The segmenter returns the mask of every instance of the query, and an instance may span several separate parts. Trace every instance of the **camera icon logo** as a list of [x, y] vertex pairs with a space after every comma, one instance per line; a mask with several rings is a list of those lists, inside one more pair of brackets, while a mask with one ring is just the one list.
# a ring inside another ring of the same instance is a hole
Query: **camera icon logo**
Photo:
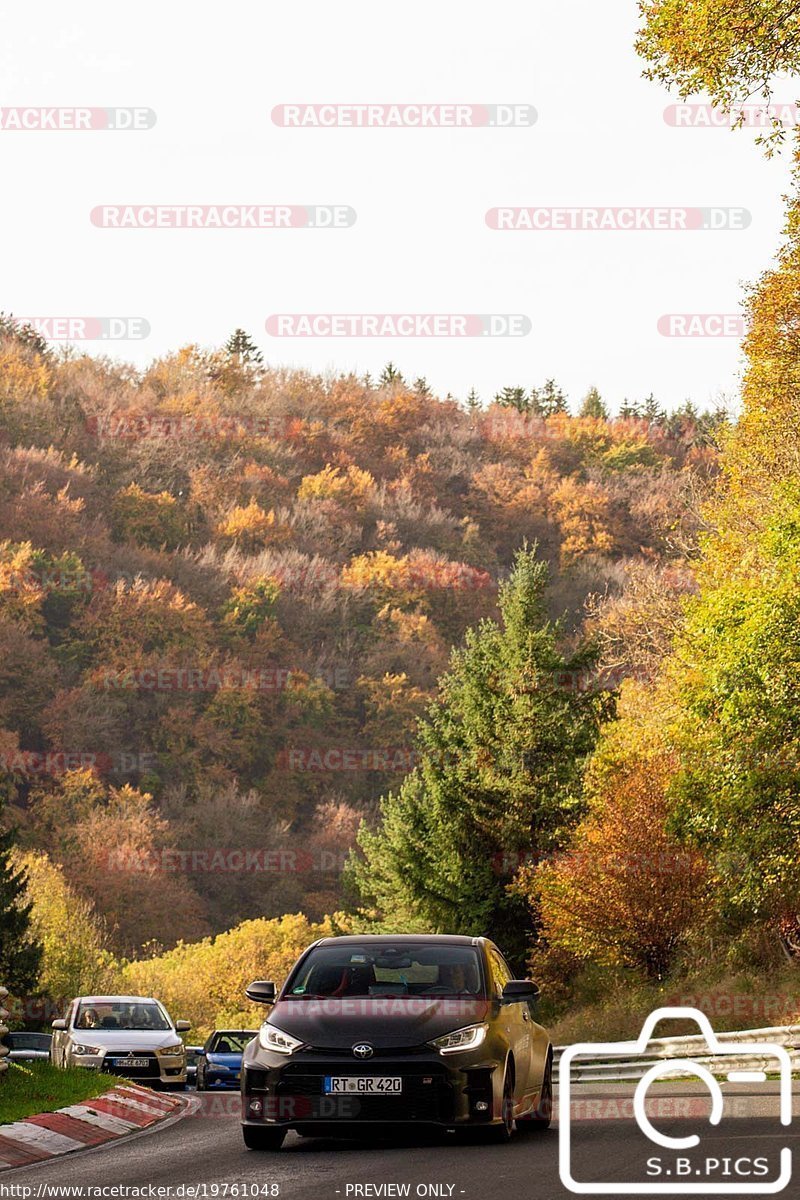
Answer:
[[[647, 1092], [652, 1082], [676, 1071], [697, 1077], [707, 1086], [711, 1099], [710, 1126], [718, 1126], [724, 1117], [725, 1099], [719, 1080], [704, 1064], [687, 1057], [665, 1058], [646, 1069], [637, 1083], [632, 1107], [639, 1131], [666, 1154], [648, 1158], [641, 1182], [577, 1180], [573, 1174], [573, 1133], [572, 1112], [574, 1060], [581, 1058], [611, 1060], [631, 1059], [631, 1066], [640, 1064], [659, 1022], [667, 1020], [693, 1020], [698, 1026], [708, 1048], [701, 1054], [734, 1060], [754, 1054], [760, 1060], [758, 1069], [731, 1068], [724, 1076], [731, 1083], [764, 1083], [768, 1073], [779, 1075], [779, 1124], [789, 1127], [792, 1119], [792, 1062], [785, 1047], [769, 1042], [720, 1042], [704, 1012], [691, 1007], [663, 1007], [649, 1015], [636, 1042], [579, 1043], [565, 1049], [559, 1063], [559, 1168], [562, 1185], [572, 1193], [588, 1195], [745, 1195], [777, 1194], [789, 1184], [792, 1174], [792, 1151], [784, 1146], [778, 1154], [779, 1172], [771, 1170], [767, 1157], [737, 1157], [732, 1177], [729, 1160], [688, 1154], [702, 1145], [698, 1134], [674, 1138], [656, 1129], [647, 1113]], [[726, 1163], [725, 1178], [718, 1177], [722, 1162]], [[771, 1060], [767, 1071], [763, 1068], [763, 1060]], [[765, 1174], [776, 1174], [776, 1178], [764, 1179]]]

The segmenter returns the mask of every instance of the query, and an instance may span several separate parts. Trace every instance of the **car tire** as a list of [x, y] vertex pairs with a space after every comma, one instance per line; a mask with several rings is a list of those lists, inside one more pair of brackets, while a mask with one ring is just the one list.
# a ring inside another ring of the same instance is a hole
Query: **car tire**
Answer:
[[283, 1143], [286, 1131], [282, 1129], [268, 1128], [261, 1128], [243, 1125], [242, 1130], [244, 1143], [248, 1150], [261, 1151], [279, 1151]]
[[501, 1112], [502, 1122], [497, 1125], [490, 1126], [486, 1131], [489, 1141], [496, 1144], [507, 1144], [511, 1139], [514, 1127], [513, 1107], [514, 1103], [513, 1084], [511, 1071], [507, 1068], [504, 1077], [501, 1105]]
[[552, 1118], [553, 1096], [553, 1086], [552, 1077], [553, 1065], [552, 1050], [549, 1050], [540, 1096], [536, 1106], [532, 1112], [523, 1118], [517, 1120], [516, 1127], [519, 1132], [523, 1134], [541, 1132], [549, 1128]]

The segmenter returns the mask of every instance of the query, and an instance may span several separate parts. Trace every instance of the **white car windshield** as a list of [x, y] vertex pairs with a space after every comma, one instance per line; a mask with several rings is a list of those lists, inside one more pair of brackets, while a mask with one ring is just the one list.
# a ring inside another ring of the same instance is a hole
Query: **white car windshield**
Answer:
[[155, 1003], [122, 1001], [110, 1001], [106, 1002], [81, 1002], [75, 1021], [75, 1028], [81, 1030], [91, 1029], [104, 1031], [123, 1030], [147, 1030], [166, 1031], [172, 1027], [160, 1007]]

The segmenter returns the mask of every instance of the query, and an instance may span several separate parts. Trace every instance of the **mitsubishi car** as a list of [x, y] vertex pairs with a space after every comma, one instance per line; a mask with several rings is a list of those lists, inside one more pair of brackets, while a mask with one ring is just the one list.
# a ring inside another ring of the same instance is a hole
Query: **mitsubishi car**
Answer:
[[487, 1139], [508, 1142], [514, 1132], [544, 1131], [550, 1124], [552, 1104], [552, 1047], [547, 1032], [534, 1018], [539, 988], [529, 980], [516, 980], [498, 948], [488, 939], [440, 935], [326, 937], [310, 946], [295, 964], [278, 995], [273, 982], [256, 980], [246, 991], [249, 999], [272, 1007], [259, 1033], [245, 1048], [241, 1077], [244, 1143], [251, 1150], [279, 1150], [289, 1129], [306, 1136], [358, 1136], [368, 1129], [421, 1125], [430, 1129], [482, 1131]]
[[79, 1066], [113, 1073], [138, 1082], [183, 1090], [186, 1084], [186, 1051], [180, 1035], [191, 1027], [187, 1021], [173, 1021], [161, 1003], [148, 996], [82, 996], [71, 1001], [65, 1017], [52, 1022], [53, 1036], [50, 1051], [51, 1062], [58, 1067]]

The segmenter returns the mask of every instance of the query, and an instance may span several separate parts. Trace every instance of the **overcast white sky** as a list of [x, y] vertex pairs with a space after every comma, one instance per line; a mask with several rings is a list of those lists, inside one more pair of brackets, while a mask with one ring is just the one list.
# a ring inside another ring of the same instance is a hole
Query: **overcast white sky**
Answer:
[[[269, 362], [377, 373], [386, 360], [462, 398], [473, 385], [485, 401], [503, 384], [530, 386], [554, 375], [576, 401], [594, 382], [612, 405], [653, 392], [670, 407], [690, 397], [702, 404], [736, 390], [740, 355], [735, 339], [668, 339], [656, 332], [659, 315], [672, 312], [733, 313], [743, 285], [769, 264], [778, 243], [788, 174], [787, 157], [765, 160], [749, 132], [668, 127], [662, 110], [673, 98], [643, 78], [634, 50], [636, 0], [407, 1], [401, 5], [354, 0], [269, 4], [140, 0], [137, 5], [42, 0], [36, 6], [6, 5], [0, 51], [0, 105], [138, 105], [156, 109], [157, 125], [148, 132], [0, 132], [2, 308], [24, 316], [140, 316], [153, 327], [149, 339], [111, 345], [111, 353], [140, 363], [189, 341], [218, 345], [237, 324], [252, 332]], [[540, 115], [533, 129], [283, 129], [269, 118], [274, 105], [297, 101], [530, 103]], [[485, 225], [486, 210], [497, 205], [722, 205], [748, 208], [754, 220], [744, 232], [494, 232]], [[525, 313], [533, 331], [521, 339], [270, 339], [263, 328], [267, 315], [290, 312]], [[349, 204], [359, 219], [348, 230], [107, 230], [90, 224], [90, 210], [106, 203]], [[794, 99], [788, 84], [777, 98]]]

